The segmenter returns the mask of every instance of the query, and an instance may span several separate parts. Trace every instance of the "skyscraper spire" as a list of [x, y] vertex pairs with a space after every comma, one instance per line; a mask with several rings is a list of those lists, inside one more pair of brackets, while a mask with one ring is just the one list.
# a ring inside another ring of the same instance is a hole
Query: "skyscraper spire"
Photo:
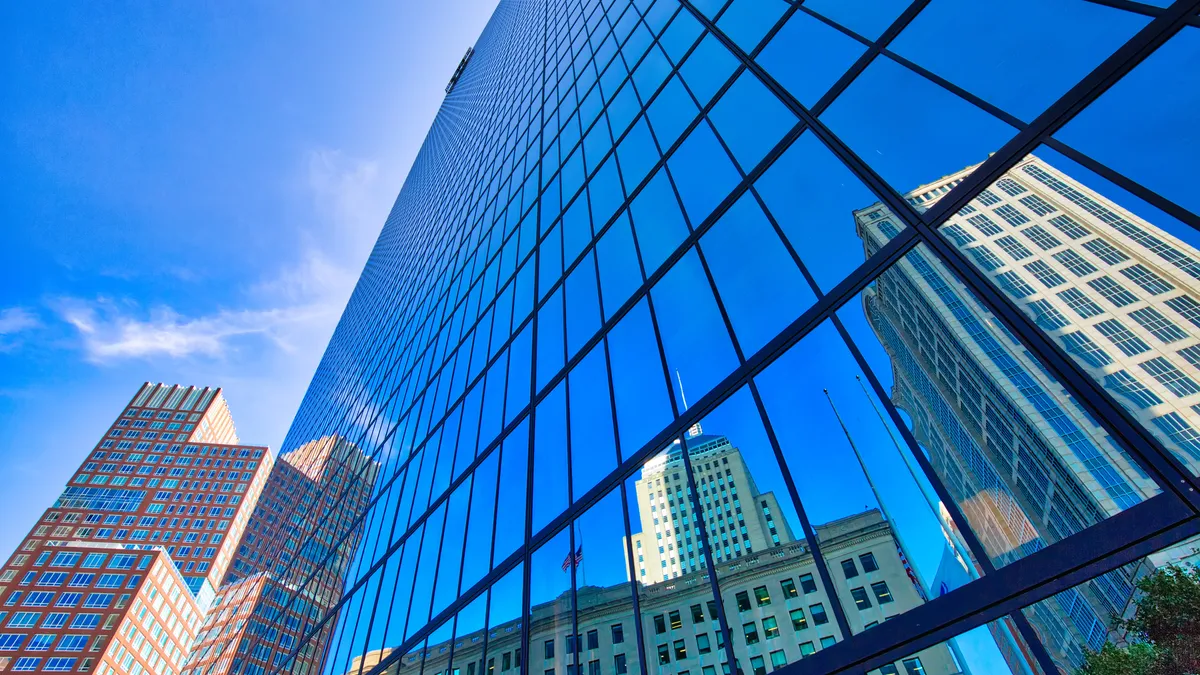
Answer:
[[[678, 369], [676, 369], [676, 373], [679, 389], [680, 397], [684, 411], [688, 410], [688, 405], [684, 391], [682, 379]], [[703, 433], [701, 425], [699, 421], [698, 421], [690, 427], [687, 432], [687, 437], [692, 438], [697, 437]]]

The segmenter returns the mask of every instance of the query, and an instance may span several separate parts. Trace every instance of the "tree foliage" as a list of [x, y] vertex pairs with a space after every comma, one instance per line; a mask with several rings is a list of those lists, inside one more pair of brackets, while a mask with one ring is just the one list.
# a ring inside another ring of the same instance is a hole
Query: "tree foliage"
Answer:
[[1191, 565], [1184, 567], [1169, 566], [1161, 568], [1137, 582], [1136, 614], [1130, 619], [1117, 619], [1116, 628], [1126, 630], [1129, 646], [1117, 647], [1108, 642], [1101, 651], [1088, 653], [1083, 666], [1076, 671], [1076, 675], [1200, 675], [1200, 568]]

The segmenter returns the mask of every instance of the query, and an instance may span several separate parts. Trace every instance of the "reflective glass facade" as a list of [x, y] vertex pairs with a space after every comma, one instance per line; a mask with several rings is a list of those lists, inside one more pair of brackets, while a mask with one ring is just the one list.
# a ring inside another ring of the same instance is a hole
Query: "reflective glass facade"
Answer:
[[1121, 0], [997, 3], [812, 0], [505, 0], [462, 65], [389, 217], [282, 448], [287, 453], [326, 438], [352, 449], [328, 461], [352, 462], [327, 482], [296, 482], [297, 512], [320, 499], [329, 517], [297, 517], [274, 552], [260, 541], [256, 556], [274, 561], [272, 600], [231, 662], [234, 672], [505, 674], [929, 673], [1069, 673], [1112, 636], [1113, 617], [1129, 612], [1135, 580], [1159, 567], [1194, 560], [1200, 523], [1200, 203], [1192, 186], [1200, 31], [1196, 1], [1161, 7]]

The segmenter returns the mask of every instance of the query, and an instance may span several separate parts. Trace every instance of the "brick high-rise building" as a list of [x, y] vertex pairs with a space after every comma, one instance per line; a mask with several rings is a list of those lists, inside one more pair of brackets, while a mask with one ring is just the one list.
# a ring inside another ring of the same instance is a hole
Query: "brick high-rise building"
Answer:
[[178, 673], [228, 565], [274, 460], [266, 447], [240, 445], [221, 389], [144, 384], [0, 571], [0, 670], [118, 673]]

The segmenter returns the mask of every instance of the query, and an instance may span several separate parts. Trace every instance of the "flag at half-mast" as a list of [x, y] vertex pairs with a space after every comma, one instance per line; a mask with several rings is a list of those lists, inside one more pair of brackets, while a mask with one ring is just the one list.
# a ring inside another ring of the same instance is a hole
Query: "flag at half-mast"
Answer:
[[580, 545], [574, 553], [568, 552], [562, 564], [561, 568], [564, 572], [568, 570], [568, 568], [580, 565], [583, 559], [582, 545]]
[[908, 577], [923, 601], [927, 601], [928, 599], [924, 590], [908, 560], [902, 547], [897, 544], [897, 550], [903, 566]]

